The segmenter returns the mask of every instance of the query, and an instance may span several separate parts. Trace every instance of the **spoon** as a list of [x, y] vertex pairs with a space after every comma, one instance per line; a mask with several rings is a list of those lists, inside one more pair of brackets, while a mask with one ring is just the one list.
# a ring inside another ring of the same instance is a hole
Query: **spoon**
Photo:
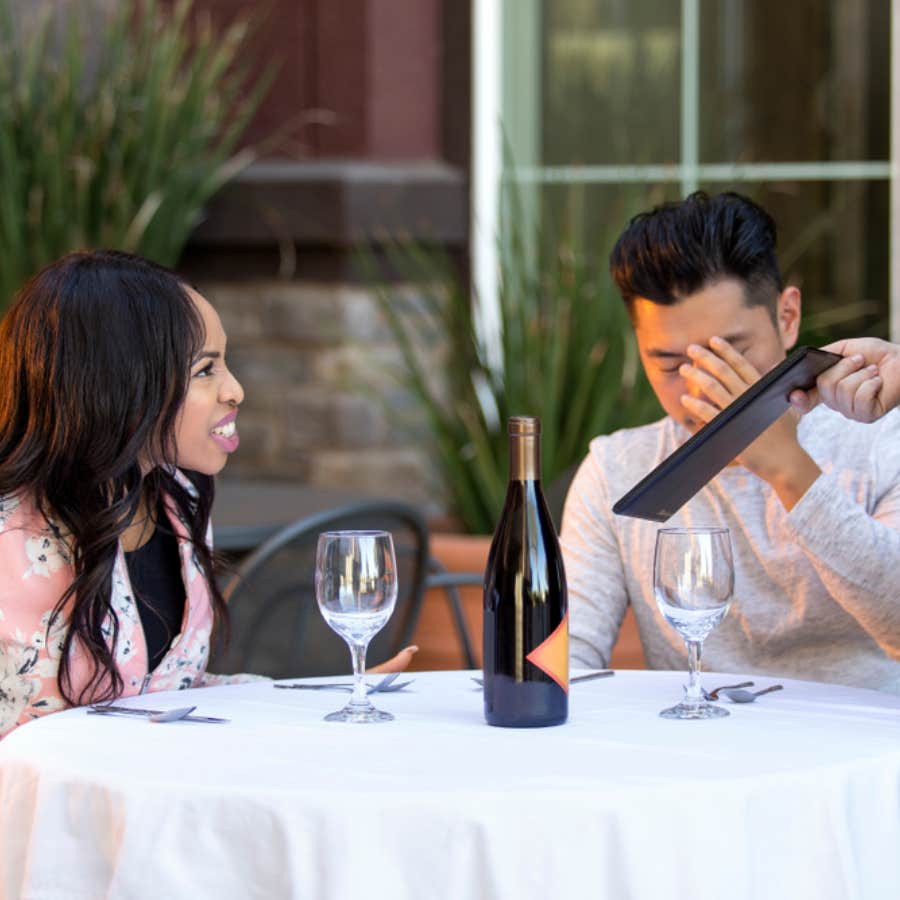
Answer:
[[762, 690], [754, 692], [740, 689], [734, 690], [725, 690], [724, 692], [732, 702], [739, 703], [748, 703], [753, 702], [759, 697], [765, 694], [783, 689], [783, 685], [776, 684]]
[[152, 714], [148, 718], [149, 722], [163, 723], [176, 721], [182, 719], [187, 716], [196, 709], [196, 705], [187, 707], [176, 708], [169, 710]]
[[703, 696], [706, 701], [716, 701], [720, 692], [725, 692], [732, 690], [754, 686], [754, 681], [747, 681], [738, 684], [722, 686], [709, 691], [702, 688], [701, 689]]

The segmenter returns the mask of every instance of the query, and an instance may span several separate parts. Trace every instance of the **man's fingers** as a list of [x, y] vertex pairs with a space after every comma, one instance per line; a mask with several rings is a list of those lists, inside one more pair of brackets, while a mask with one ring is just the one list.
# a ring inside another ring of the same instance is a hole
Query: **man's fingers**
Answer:
[[730, 362], [711, 350], [696, 344], [687, 346], [687, 354], [696, 369], [700, 369], [708, 373], [730, 392], [731, 398], [743, 393], [751, 382], [746, 381]]
[[823, 346], [821, 349], [844, 356], [848, 342], [848, 339], [842, 339]]
[[862, 386], [877, 374], [877, 367], [869, 366], [844, 377], [834, 384], [829, 397], [822, 388], [823, 396], [829, 404], [846, 415], [852, 415], [855, 406], [857, 393]]
[[685, 394], [680, 397], [683, 406], [696, 418], [706, 423], [712, 420], [718, 414], [720, 410], [708, 402], [700, 398]]
[[754, 383], [762, 376], [751, 363], [726, 340], [718, 336], [710, 338], [710, 346], [741, 378], [748, 385]]
[[792, 405], [802, 413], [807, 413], [813, 409], [820, 401], [818, 390], [815, 387], [807, 391], [796, 389], [790, 393], [789, 400]]
[[882, 378], [876, 374], [866, 379], [858, 386], [852, 399], [852, 418], [865, 423], [871, 423], [884, 414], [886, 411], [880, 401], [880, 393], [882, 385]]
[[689, 385], [693, 386], [712, 402], [716, 406], [720, 409], [728, 405], [734, 396], [721, 382], [704, 370], [695, 366], [684, 364], [679, 368], [679, 373]]

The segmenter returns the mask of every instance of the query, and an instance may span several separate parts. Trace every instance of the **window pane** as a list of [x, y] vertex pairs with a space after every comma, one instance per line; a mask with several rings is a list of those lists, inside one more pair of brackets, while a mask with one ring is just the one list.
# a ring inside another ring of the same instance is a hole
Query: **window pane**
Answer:
[[749, 162], [881, 160], [889, 159], [890, 0], [701, 0], [700, 157], [703, 162]]
[[[545, 165], [593, 164], [608, 165], [673, 162], [678, 160], [680, 133], [680, 3], [663, 0], [544, 0], [543, 93], [542, 153]], [[506, 53], [516, 53], [516, 47], [506, 47]]]

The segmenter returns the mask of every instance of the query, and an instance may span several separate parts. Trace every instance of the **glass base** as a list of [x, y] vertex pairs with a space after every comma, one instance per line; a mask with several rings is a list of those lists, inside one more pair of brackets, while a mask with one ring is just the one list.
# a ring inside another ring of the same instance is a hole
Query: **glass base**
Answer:
[[705, 719], [726, 717], [730, 715], [729, 711], [719, 706], [708, 703], [702, 703], [695, 705], [680, 704], [664, 710], [659, 713], [660, 717], [671, 719]]
[[387, 712], [377, 709], [371, 705], [360, 707], [349, 705], [340, 710], [329, 714], [324, 717], [324, 721], [338, 722], [363, 723], [393, 721], [395, 716]]

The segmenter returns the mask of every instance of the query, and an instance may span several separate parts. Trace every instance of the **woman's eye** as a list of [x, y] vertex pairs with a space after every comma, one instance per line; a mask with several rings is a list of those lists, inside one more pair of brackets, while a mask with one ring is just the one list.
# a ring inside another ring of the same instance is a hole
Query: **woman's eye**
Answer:
[[201, 369], [197, 371], [194, 375], [194, 377], [207, 377], [213, 374], [214, 366], [212, 361], [210, 361]]

